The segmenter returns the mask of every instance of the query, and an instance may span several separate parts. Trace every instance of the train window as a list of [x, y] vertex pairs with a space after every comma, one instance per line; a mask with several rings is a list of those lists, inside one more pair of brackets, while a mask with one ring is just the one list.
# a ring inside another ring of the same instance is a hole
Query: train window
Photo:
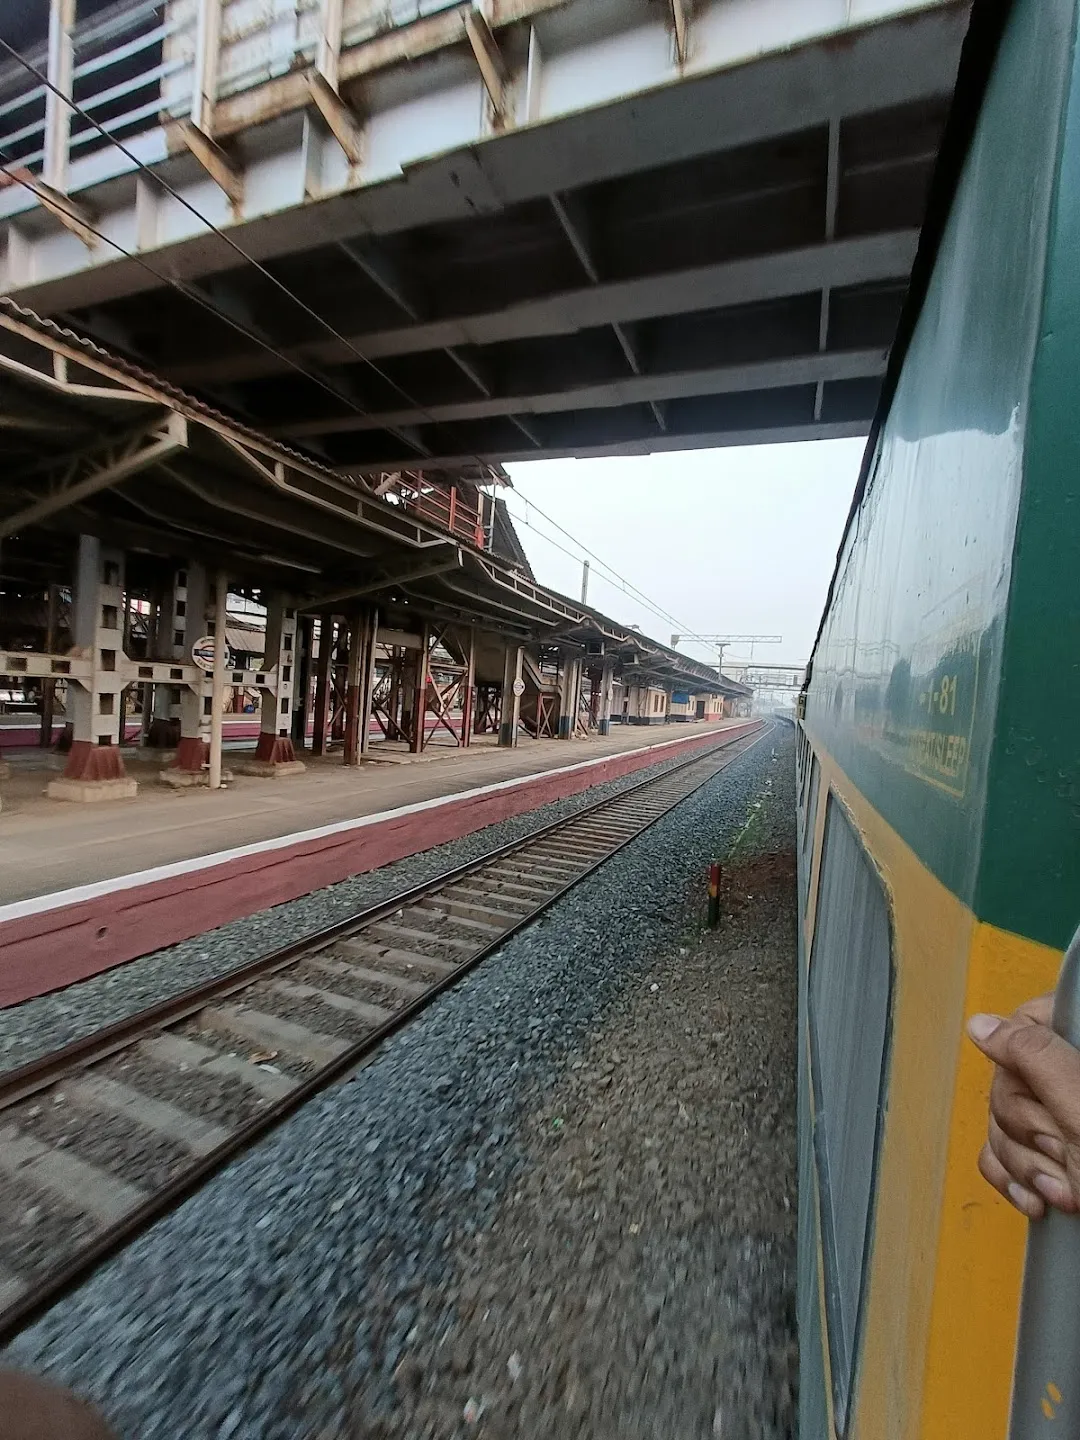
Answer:
[[804, 788], [805, 792], [803, 814], [802, 859], [805, 873], [809, 875], [809, 864], [812, 853], [818, 803], [820, 778], [820, 766], [816, 755], [812, 755], [808, 768], [808, 782]]
[[840, 1433], [844, 1433], [856, 1366], [861, 1305], [872, 1223], [879, 1131], [884, 1102], [892, 976], [889, 912], [883, 885], [854, 828], [835, 798], [829, 795], [809, 976], [810, 1063], [815, 1102], [814, 1143], [821, 1201], [822, 1245], [835, 1412]]

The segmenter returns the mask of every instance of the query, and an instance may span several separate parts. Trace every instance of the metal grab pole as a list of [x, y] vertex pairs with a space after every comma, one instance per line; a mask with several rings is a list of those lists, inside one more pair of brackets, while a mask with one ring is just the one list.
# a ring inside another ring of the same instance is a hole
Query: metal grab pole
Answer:
[[[1048, 1208], [1043, 1218], [1029, 1225], [1015, 1362], [1009, 1440], [1048, 1440], [1080, 1436], [1080, 1216]], [[1080, 932], [1078, 928], [1066, 952], [1055, 995], [1052, 1020], [1054, 1031], [1080, 1049]]]

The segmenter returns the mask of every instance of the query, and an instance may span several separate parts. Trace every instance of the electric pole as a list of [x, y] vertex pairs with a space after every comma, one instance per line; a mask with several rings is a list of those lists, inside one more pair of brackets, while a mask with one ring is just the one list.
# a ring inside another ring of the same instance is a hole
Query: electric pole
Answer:
[[[686, 639], [707, 643], [716, 649], [719, 660], [719, 667], [722, 672], [724, 649], [730, 645], [748, 643], [750, 647], [750, 660], [753, 660], [753, 645], [762, 643], [777, 644], [782, 643], [783, 637], [779, 635], [755, 634], [745, 635], [714, 634], [686, 636]], [[676, 647], [683, 636], [674, 633], [671, 637], [671, 648]]]

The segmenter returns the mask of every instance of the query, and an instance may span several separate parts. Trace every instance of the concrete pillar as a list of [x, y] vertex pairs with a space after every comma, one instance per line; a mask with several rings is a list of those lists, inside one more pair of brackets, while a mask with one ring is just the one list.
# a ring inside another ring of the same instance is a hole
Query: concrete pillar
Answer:
[[560, 709], [558, 738], [565, 740], [574, 738], [576, 727], [580, 690], [582, 665], [581, 659], [566, 657], [563, 662], [560, 689]]
[[[46, 679], [42, 681], [41, 696], [41, 710], [39, 736], [39, 745], [44, 748], [51, 748], [55, 703], [55, 680]], [[59, 619], [59, 586], [49, 583], [48, 590], [45, 646], [46, 653], [51, 654], [55, 653], [58, 641], [57, 635]]]
[[[152, 659], [184, 661], [185, 644], [189, 645], [205, 634], [205, 587], [194, 596], [195, 603], [203, 606], [196, 615], [189, 615], [188, 570], [180, 569], [173, 575], [171, 585], [162, 598], [154, 631]], [[153, 748], [175, 748], [181, 735], [181, 687], [156, 683], [153, 687], [152, 711], [146, 734], [146, 744]]]
[[508, 645], [505, 654], [500, 716], [499, 747], [516, 747], [520, 716], [521, 696], [524, 690], [524, 682], [522, 677], [523, 659], [523, 647], [519, 645]]
[[[177, 784], [181, 775], [204, 777], [209, 758], [212, 681], [210, 675], [201, 673], [195, 687], [181, 686], [179, 704], [180, 733], [172, 765], [162, 773], [162, 778]], [[210, 587], [205, 565], [193, 561], [184, 573], [185, 585], [177, 593], [178, 603], [175, 611], [174, 648], [180, 648], [180, 657], [185, 664], [191, 664], [192, 649], [199, 640], [212, 634], [214, 622], [210, 599]]]
[[609, 659], [604, 661], [601, 679], [601, 690], [598, 729], [600, 735], [604, 736], [610, 734], [614, 667], [613, 661]]
[[294, 743], [306, 748], [308, 736], [308, 725], [311, 709], [311, 694], [314, 616], [307, 615], [300, 618], [297, 633], [298, 656], [297, 661], [297, 682], [294, 692], [291, 731]]
[[137, 783], [126, 775], [119, 749], [120, 699], [124, 684], [122, 643], [125, 607], [123, 553], [103, 547], [96, 537], [80, 536], [72, 620], [75, 657], [90, 661], [90, 671], [84, 682], [68, 684], [68, 710], [73, 729], [73, 740], [63, 778], [48, 783], [47, 792], [52, 798], [74, 800], [130, 798], [137, 793]]
[[271, 778], [302, 772], [305, 767], [296, 757], [290, 732], [293, 692], [295, 683], [297, 614], [295, 606], [282, 594], [274, 594], [268, 603], [262, 673], [272, 683], [262, 690], [260, 728], [254, 759], [246, 761], [241, 767], [242, 773]]

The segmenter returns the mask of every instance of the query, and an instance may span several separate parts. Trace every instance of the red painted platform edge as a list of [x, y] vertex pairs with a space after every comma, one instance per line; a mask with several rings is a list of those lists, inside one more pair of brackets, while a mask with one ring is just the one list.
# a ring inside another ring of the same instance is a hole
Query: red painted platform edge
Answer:
[[[369, 871], [667, 759], [651, 751], [613, 755], [586, 767], [526, 777], [516, 784], [473, 796], [449, 797], [417, 812], [391, 817], [382, 822], [229, 860], [215, 865], [0, 923], [0, 1009], [66, 987], [146, 954], [356, 875]], [[674, 743], [690, 751], [715, 742], [718, 731]], [[721, 733], [733, 739], [758, 722], [749, 722]]]

